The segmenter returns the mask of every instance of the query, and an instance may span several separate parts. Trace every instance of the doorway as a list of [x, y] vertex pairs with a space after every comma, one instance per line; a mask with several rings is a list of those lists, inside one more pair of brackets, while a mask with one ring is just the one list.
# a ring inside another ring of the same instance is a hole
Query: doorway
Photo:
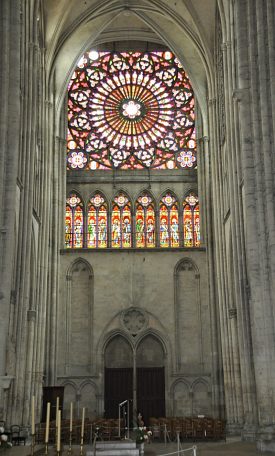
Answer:
[[145, 425], [149, 425], [149, 417], [156, 417], [165, 416], [165, 378], [164, 355], [163, 347], [157, 338], [152, 335], [147, 335], [134, 347], [123, 337], [119, 335], [114, 337], [108, 344], [105, 351], [105, 378], [104, 405], [106, 418], [117, 418], [119, 404], [126, 399], [130, 401], [130, 424], [132, 421], [131, 417], [140, 411], [144, 417]]

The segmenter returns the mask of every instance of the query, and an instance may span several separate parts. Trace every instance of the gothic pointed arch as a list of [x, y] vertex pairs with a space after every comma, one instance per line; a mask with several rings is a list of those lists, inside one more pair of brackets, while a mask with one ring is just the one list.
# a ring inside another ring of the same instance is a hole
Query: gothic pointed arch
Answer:
[[71, 375], [81, 375], [91, 373], [92, 367], [93, 340], [94, 284], [94, 276], [93, 269], [88, 261], [82, 258], [78, 258], [70, 264], [66, 277], [66, 302], [65, 313], [59, 316], [61, 327], [61, 332], [63, 344], [60, 348], [64, 354], [60, 359], [62, 359], [63, 373]]
[[174, 277], [175, 283], [175, 320], [176, 336], [177, 358], [177, 367], [181, 372], [188, 368], [188, 364], [192, 358], [194, 369], [199, 371], [202, 361], [202, 329], [201, 308], [200, 285], [200, 276], [198, 267], [192, 259], [188, 258], [184, 258], [176, 264]]
[[170, 393], [173, 400], [173, 416], [185, 416], [187, 417], [192, 415], [192, 401], [191, 388], [190, 381], [184, 378], [178, 378], [171, 386]]
[[192, 413], [195, 415], [204, 415], [208, 416], [212, 414], [211, 393], [209, 389], [209, 384], [207, 380], [203, 378], [197, 378], [192, 385]]

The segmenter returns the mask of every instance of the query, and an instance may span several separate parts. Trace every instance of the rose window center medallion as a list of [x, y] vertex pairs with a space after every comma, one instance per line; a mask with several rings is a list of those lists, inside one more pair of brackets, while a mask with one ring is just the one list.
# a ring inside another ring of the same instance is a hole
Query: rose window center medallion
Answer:
[[141, 111], [142, 107], [140, 103], [135, 101], [136, 100], [130, 100], [125, 103], [122, 104], [122, 114], [123, 116], [132, 120], [135, 120], [141, 116]]

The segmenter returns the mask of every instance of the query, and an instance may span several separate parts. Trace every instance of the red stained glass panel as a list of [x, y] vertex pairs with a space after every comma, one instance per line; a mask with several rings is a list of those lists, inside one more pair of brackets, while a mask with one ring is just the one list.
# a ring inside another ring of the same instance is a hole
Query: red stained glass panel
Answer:
[[160, 210], [160, 231], [159, 235], [160, 243], [160, 247], [169, 247], [170, 245], [169, 232], [169, 213], [167, 208], [165, 205], [161, 205]]
[[107, 246], [107, 240], [108, 224], [107, 219], [108, 221], [107, 214], [107, 210], [105, 206], [101, 206], [98, 212], [98, 247], [101, 248], [106, 248]]
[[179, 224], [178, 209], [177, 205], [173, 205], [170, 212], [170, 243], [171, 247], [179, 247]]
[[113, 206], [112, 215], [112, 247], [116, 248], [120, 248], [121, 246], [121, 217], [120, 208], [116, 205]]
[[73, 218], [74, 224], [73, 243], [73, 247], [78, 248], [82, 248], [83, 246], [83, 211], [82, 207], [78, 205], [75, 209], [74, 212], [74, 220]]
[[141, 248], [145, 247], [145, 231], [144, 233], [145, 226], [144, 211], [145, 211], [144, 207], [140, 204], [138, 204], [136, 210], [136, 246], [137, 248]]
[[73, 221], [72, 212], [72, 208], [68, 205], [66, 205], [65, 227], [65, 247], [67, 248], [71, 248], [73, 247], [73, 243], [72, 241], [73, 237], [72, 236], [72, 227]]
[[155, 247], [155, 213], [154, 209], [152, 205], [149, 205], [146, 211], [146, 247], [149, 248]]

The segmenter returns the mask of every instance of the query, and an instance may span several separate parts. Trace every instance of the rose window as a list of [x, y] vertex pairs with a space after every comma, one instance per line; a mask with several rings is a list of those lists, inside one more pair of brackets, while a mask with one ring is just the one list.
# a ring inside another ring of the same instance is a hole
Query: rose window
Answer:
[[188, 78], [179, 62], [171, 52], [125, 52], [121, 53], [101, 52], [91, 52], [84, 54], [78, 63], [69, 85], [68, 94], [68, 157], [67, 164], [70, 169], [106, 169], [110, 168], [131, 169], [154, 168], [160, 169], [187, 168], [196, 166], [196, 152], [194, 118], [194, 100], [192, 88]]

